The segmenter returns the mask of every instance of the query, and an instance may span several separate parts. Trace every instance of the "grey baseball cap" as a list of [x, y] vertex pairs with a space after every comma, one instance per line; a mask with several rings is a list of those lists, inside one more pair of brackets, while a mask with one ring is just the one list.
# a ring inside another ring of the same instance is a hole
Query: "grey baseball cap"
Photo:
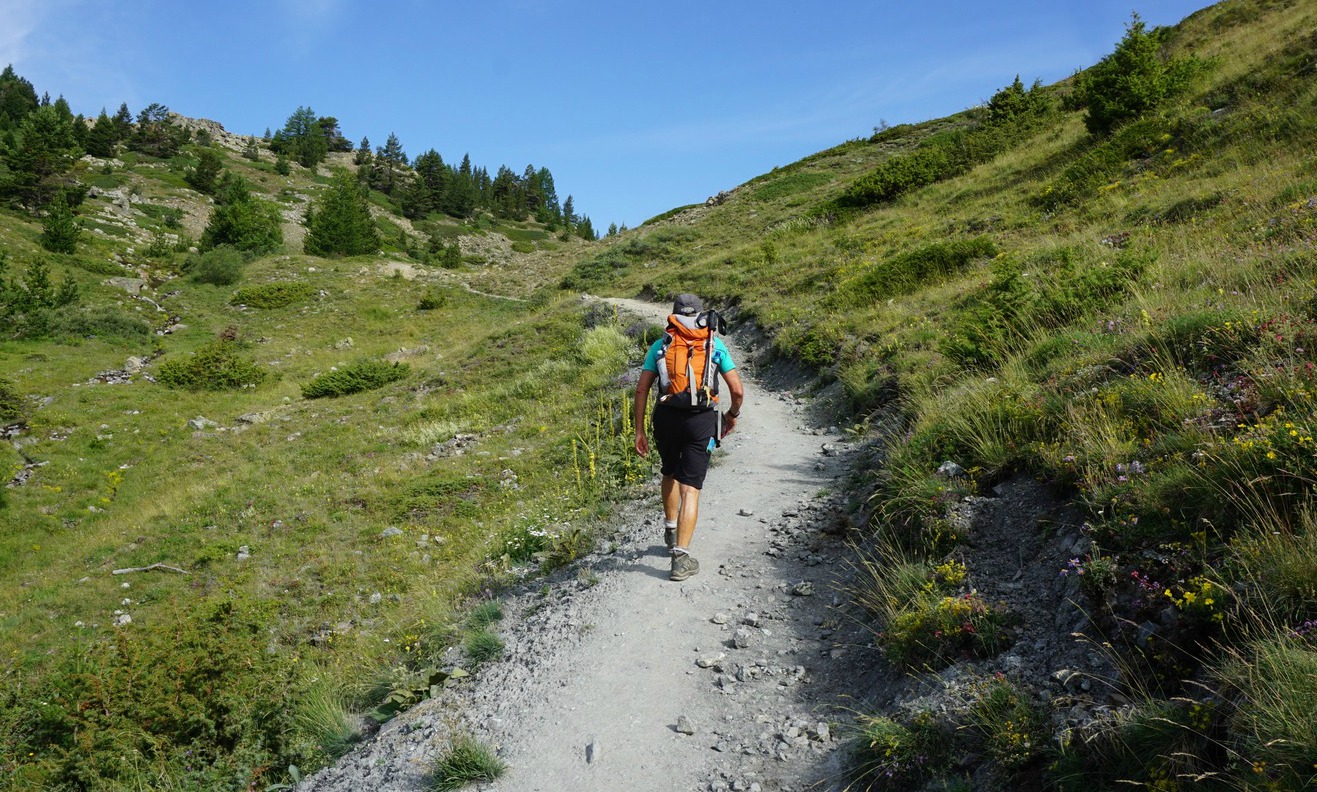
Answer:
[[701, 299], [697, 296], [686, 292], [678, 295], [675, 299], [673, 307], [673, 313], [679, 315], [692, 316], [697, 314], [704, 309]]

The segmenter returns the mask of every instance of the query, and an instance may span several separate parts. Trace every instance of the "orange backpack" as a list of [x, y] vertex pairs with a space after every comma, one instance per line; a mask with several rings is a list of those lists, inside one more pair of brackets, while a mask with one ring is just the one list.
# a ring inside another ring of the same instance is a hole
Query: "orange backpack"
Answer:
[[669, 316], [667, 328], [660, 351], [662, 362], [659, 366], [660, 393], [659, 401], [668, 406], [697, 410], [715, 408], [718, 402], [718, 381], [714, 337], [715, 330], [719, 328], [720, 319], [715, 312], [710, 311], [693, 317], [674, 314]]

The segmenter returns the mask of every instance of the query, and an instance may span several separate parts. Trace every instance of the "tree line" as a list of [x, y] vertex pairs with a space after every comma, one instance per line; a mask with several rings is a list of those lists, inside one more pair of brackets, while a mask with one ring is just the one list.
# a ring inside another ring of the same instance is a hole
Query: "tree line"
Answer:
[[[396, 135], [390, 134], [385, 144], [372, 149], [365, 137], [356, 148], [341, 132], [338, 118], [317, 115], [310, 107], [298, 107], [277, 132], [266, 131], [262, 143], [276, 156], [275, 170], [287, 174], [290, 161], [314, 170], [333, 152], [352, 152], [359, 185], [384, 194], [400, 214], [415, 220], [439, 213], [463, 219], [485, 212], [510, 220], [534, 219], [552, 230], [589, 239], [598, 238], [589, 218], [575, 213], [572, 195], [560, 202], [550, 170], [529, 165], [520, 173], [501, 165], [491, 179], [488, 169], [472, 165], [469, 155], [453, 166], [432, 148], [410, 161]], [[94, 120], [73, 112], [64, 97], [39, 96], [31, 82], [16, 73], [11, 64], [0, 73], [0, 201], [45, 216], [55, 213], [63, 224], [85, 197], [87, 189], [74, 175], [74, 164], [85, 154], [108, 159], [124, 150], [162, 159], [173, 158], [195, 139], [189, 130], [173, 122], [168, 107], [153, 102], [134, 116], [124, 102], [112, 116], [104, 108]], [[223, 158], [200, 131], [191, 152], [198, 162], [184, 174], [190, 186], [215, 197], [220, 207], [251, 208], [250, 193], [234, 174], [223, 172]], [[243, 154], [251, 160], [261, 158], [254, 141]], [[269, 243], [269, 234], [261, 234], [263, 246]], [[59, 228], [50, 237], [61, 238]]]

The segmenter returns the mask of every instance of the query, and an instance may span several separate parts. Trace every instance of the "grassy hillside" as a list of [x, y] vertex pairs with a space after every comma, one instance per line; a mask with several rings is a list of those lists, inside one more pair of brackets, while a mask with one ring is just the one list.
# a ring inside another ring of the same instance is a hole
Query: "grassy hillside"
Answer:
[[[1086, 517], [1079, 549], [1054, 558], [1056, 574], [1082, 578], [1075, 591], [1120, 678], [1085, 697], [1097, 717], [1076, 725], [1063, 707], [1076, 701], [1010, 676], [976, 679], [959, 709], [863, 712], [855, 785], [876, 788], [1304, 789], [1317, 770], [1315, 462], [1317, 92], [1313, 0], [1228, 0], [1155, 37], [1165, 63], [1187, 63], [1176, 90], [1156, 108], [1101, 135], [1088, 131], [1071, 82], [996, 96], [993, 105], [845, 143], [748, 182], [717, 205], [681, 208], [598, 244], [564, 240], [531, 222], [405, 220], [375, 195], [382, 254], [328, 260], [301, 255], [302, 209], [329, 184], [329, 169], [279, 176], [267, 151], [255, 162], [224, 149], [224, 163], [284, 212], [284, 248], [245, 264], [237, 283], [211, 285], [186, 250], [205, 228], [212, 206], [183, 179], [199, 159], [195, 144], [171, 161], [124, 153], [117, 162], [86, 161], [77, 177], [100, 190], [77, 209], [85, 233], [76, 254], [45, 254], [38, 217], [0, 209], [6, 278], [37, 289], [43, 261], [55, 283], [76, 282], [79, 301], [27, 315], [0, 340], [0, 423], [13, 442], [0, 450], [12, 479], [0, 511], [1, 766], [7, 788], [263, 789], [345, 750], [365, 713], [381, 719], [423, 697], [455, 669], [434, 669], [448, 647], [465, 645], [468, 668], [499, 652], [486, 602], [500, 580], [571, 559], [588, 544], [592, 516], [652, 472], [630, 455], [624, 370], [640, 349], [611, 318], [581, 311], [574, 292], [665, 295], [698, 291], [767, 331], [780, 355], [811, 366], [844, 398], [857, 432], [898, 424], [876, 466], [853, 481], [874, 574], [857, 598], [874, 612], [874, 636], [889, 661], [919, 676], [995, 655], [999, 642], [976, 639], [1011, 619], [980, 596], [987, 574], [952, 517], [961, 499], [1019, 479], [1037, 480]], [[423, 263], [431, 239], [461, 243], [456, 270]], [[967, 476], [937, 472], [952, 460]]]
[[[538, 225], [478, 217], [463, 224], [437, 215], [415, 224], [381, 209], [375, 220], [386, 247], [380, 255], [327, 260], [301, 255], [301, 212], [329, 182], [329, 169], [276, 174], [268, 152], [257, 162], [223, 149], [224, 165], [283, 211], [285, 246], [270, 256], [208, 264], [186, 252], [208, 222], [211, 201], [188, 187], [182, 176], [197, 160], [195, 143], [171, 161], [125, 153], [117, 162], [84, 161], [77, 175], [96, 189], [77, 212], [84, 230], [75, 254], [50, 254], [39, 247], [40, 221], [22, 210], [0, 210], [0, 237], [9, 281], [25, 292], [39, 291], [43, 268], [52, 284], [76, 283], [79, 298], [71, 304], [22, 312], [0, 342], [0, 421], [13, 441], [0, 449], [6, 482], [0, 514], [0, 778], [7, 789], [262, 789], [343, 752], [361, 727], [363, 713], [380, 720], [424, 698], [453, 668], [436, 669], [446, 649], [467, 643], [466, 671], [503, 651], [487, 622], [464, 615], [505, 577], [565, 563], [587, 547], [594, 519], [609, 499], [649, 477], [649, 467], [629, 454], [629, 404], [615, 378], [640, 349], [608, 315], [589, 315], [569, 299], [536, 293], [536, 268], [517, 262], [586, 244], [560, 240]], [[443, 269], [407, 255], [433, 238], [462, 246], [461, 262]], [[215, 286], [210, 274], [240, 268], [237, 281]]]
[[[1087, 514], [1080, 557], [1057, 557], [1055, 570], [1084, 576], [1080, 597], [1095, 626], [1090, 635], [1124, 672], [1100, 722], [1072, 729], [1042, 691], [986, 686], [966, 712], [990, 715], [933, 728], [918, 715], [875, 713], [862, 755], [874, 788], [909, 789], [928, 783], [962, 784], [967, 761], [999, 787], [1299, 789], [1317, 773], [1317, 651], [1308, 638], [1317, 612], [1313, 518], [1317, 309], [1314, 305], [1317, 119], [1313, 50], [1317, 3], [1234, 0], [1205, 10], [1157, 37], [1163, 63], [1179, 65], [1182, 84], [1161, 106], [1102, 135], [1089, 132], [1067, 84], [1038, 88], [1039, 109], [1027, 122], [995, 120], [991, 106], [849, 142], [753, 180], [717, 206], [689, 208], [624, 235], [564, 274], [564, 286], [626, 294], [696, 291], [731, 305], [769, 332], [779, 353], [813, 366], [843, 390], [857, 419], [896, 412], [904, 423], [879, 468], [866, 472], [874, 518], [864, 529], [882, 559], [869, 603], [905, 598], [876, 614], [875, 633], [890, 658], [937, 670], [960, 653], [939, 625], [954, 597], [975, 601], [975, 555], [949, 519], [951, 504], [1016, 476], [1034, 477]], [[948, 459], [969, 471], [964, 479], [937, 472]], [[1010, 723], [1036, 723], [1041, 733], [1001, 731]], [[964, 624], [990, 627], [986, 610]]]

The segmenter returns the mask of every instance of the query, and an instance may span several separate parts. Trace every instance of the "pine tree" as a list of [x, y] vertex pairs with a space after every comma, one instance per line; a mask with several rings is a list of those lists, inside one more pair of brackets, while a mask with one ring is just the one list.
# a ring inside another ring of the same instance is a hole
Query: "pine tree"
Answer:
[[120, 107], [112, 118], [115, 143], [122, 143], [128, 140], [133, 130], [133, 117], [126, 103], [121, 103]]
[[37, 98], [33, 85], [27, 80], [17, 75], [10, 64], [0, 74], [0, 130], [14, 128], [28, 115], [36, 110], [38, 106]]
[[565, 228], [569, 230], [573, 228], [577, 221], [577, 218], [574, 213], [574, 202], [573, 197], [569, 195], [563, 205], [562, 210], [562, 218]]
[[89, 155], [102, 158], [114, 157], [117, 134], [114, 121], [107, 114], [103, 108], [96, 121], [91, 127], [86, 137], [84, 147]]
[[326, 134], [313, 110], [309, 107], [299, 107], [288, 119], [283, 129], [277, 132], [271, 142], [271, 149], [277, 153], [293, 158], [304, 167], [313, 169], [326, 158], [330, 147], [326, 138]]
[[363, 255], [377, 252], [380, 246], [380, 239], [369, 210], [369, 203], [366, 193], [351, 174], [341, 171], [336, 174], [330, 187], [308, 211], [306, 221], [308, 229], [303, 248], [307, 254], [328, 257]]
[[354, 164], [359, 167], [368, 167], [373, 159], [373, 155], [368, 137], [363, 136], [359, 146], [356, 151], [354, 157]]
[[199, 245], [203, 251], [224, 245], [259, 254], [271, 252], [279, 247], [283, 241], [280, 215], [274, 207], [252, 195], [246, 182], [240, 177], [226, 174], [217, 191], [217, 202]]
[[209, 148], [202, 148], [199, 153], [199, 161], [196, 167], [187, 170], [184, 175], [185, 181], [195, 189], [205, 194], [213, 194], [218, 184], [218, 180], [223, 169], [223, 160], [219, 153]]
[[64, 196], [61, 192], [54, 199], [43, 222], [43, 232], [40, 238], [41, 246], [50, 252], [72, 254], [76, 251], [81, 230]]
[[353, 150], [351, 142], [341, 132], [338, 120], [333, 116], [319, 117], [318, 122], [326, 141], [327, 150], [331, 152], [349, 152]]
[[12, 174], [8, 191], [26, 206], [37, 208], [49, 203], [61, 188], [60, 178], [83, 153], [74, 136], [71, 120], [64, 118], [54, 106], [47, 105], [38, 108], [23, 119], [14, 135], [15, 143], [4, 152], [4, 161]]
[[165, 159], [174, 156], [189, 137], [187, 131], [175, 126], [169, 119], [170, 111], [165, 105], [158, 103], [151, 103], [138, 114], [135, 130], [129, 142], [129, 148], [150, 156]]
[[399, 182], [401, 170], [408, 165], [408, 158], [396, 134], [390, 133], [385, 145], [376, 149], [371, 179], [371, 186], [387, 194], [392, 195]]

